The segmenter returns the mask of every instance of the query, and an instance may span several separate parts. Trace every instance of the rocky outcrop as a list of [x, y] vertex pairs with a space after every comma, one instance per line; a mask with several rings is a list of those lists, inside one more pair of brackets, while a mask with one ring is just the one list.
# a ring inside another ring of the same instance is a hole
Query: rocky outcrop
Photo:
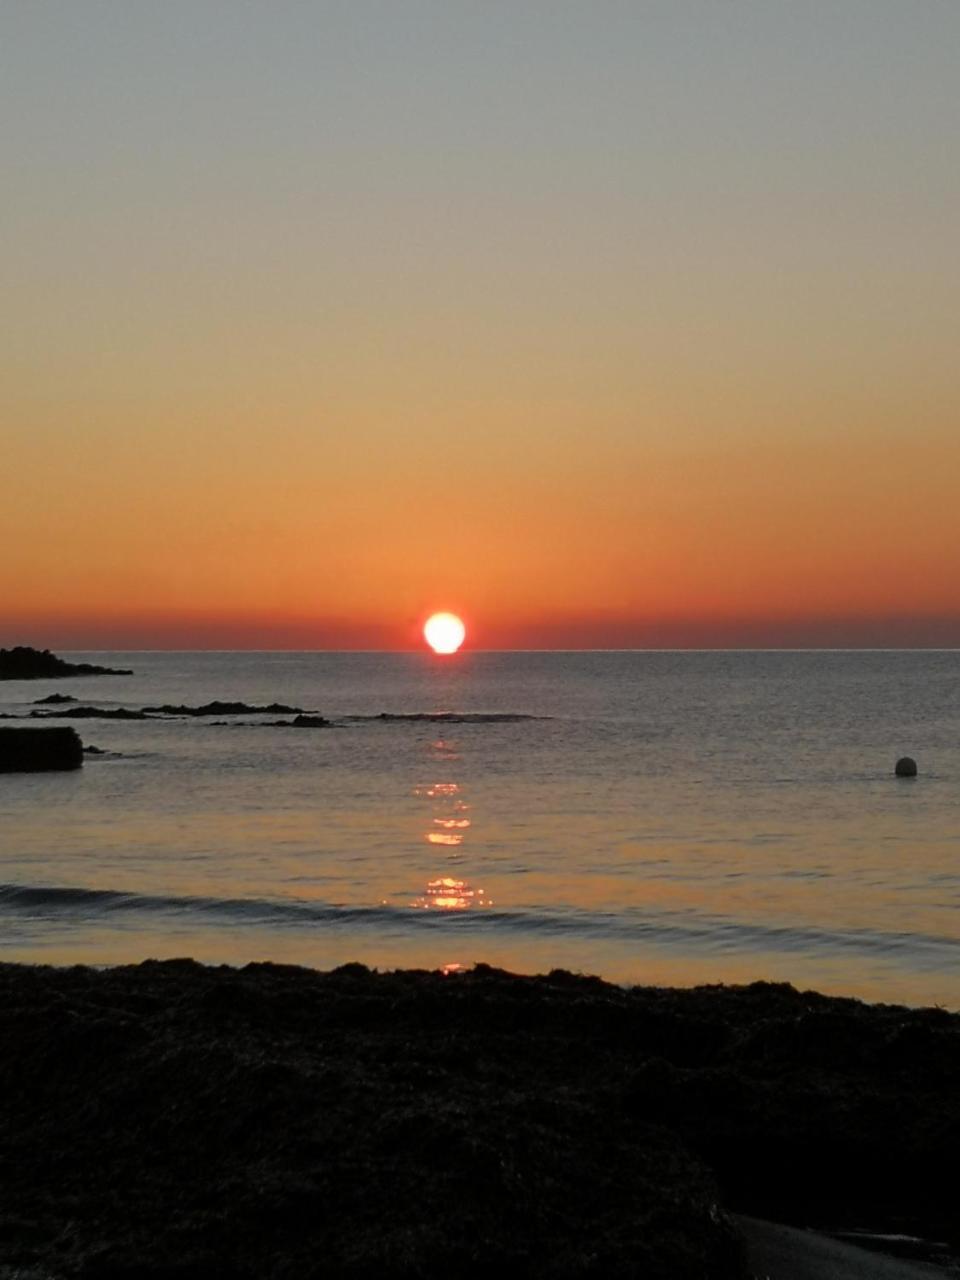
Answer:
[[264, 728], [290, 727], [301, 728], [330, 728], [333, 722], [322, 716], [310, 714], [298, 714], [291, 720], [287, 719], [267, 721], [243, 721], [239, 722], [222, 720], [212, 722], [210, 727], [241, 727]]
[[320, 715], [299, 714], [292, 720], [281, 720], [268, 722], [262, 727], [285, 727], [308, 728], [325, 728], [331, 726], [331, 721]]
[[108, 668], [86, 663], [71, 663], [57, 657], [47, 649], [42, 651], [26, 646], [18, 646], [11, 649], [0, 649], [0, 680], [17, 680], [74, 677], [101, 675], [129, 675], [134, 673], [129, 670]]
[[260, 706], [237, 702], [214, 701], [200, 706], [176, 705], [147, 706], [141, 710], [150, 715], [162, 715], [182, 717], [198, 717], [215, 715], [228, 716], [248, 714], [302, 714], [305, 709], [278, 703]]
[[353, 716], [348, 719], [368, 719], [391, 723], [398, 722], [454, 724], [489, 723], [511, 723], [551, 718], [520, 713], [454, 712], [426, 712], [394, 713], [382, 712], [372, 716]]
[[29, 717], [38, 719], [65, 718], [89, 718], [119, 720], [145, 720], [153, 718], [141, 710], [122, 708], [101, 708], [90, 706], [77, 706], [65, 710], [44, 712], [32, 711]]
[[0, 732], [0, 773], [17, 772], [36, 772], [79, 769], [83, 762], [83, 744], [73, 728], [2, 728]]
[[78, 700], [75, 696], [66, 694], [54, 693], [42, 698], [35, 700], [34, 705], [63, 705], [77, 702]]
[[[159, 720], [208, 717], [214, 715], [237, 716], [247, 714], [295, 714], [295, 719], [269, 722], [248, 722], [255, 727], [260, 726], [326, 727], [330, 722], [322, 716], [300, 712], [295, 708], [276, 703], [264, 706], [216, 701], [197, 707], [166, 705], [141, 708], [104, 708], [92, 706], [70, 706], [61, 710], [30, 711], [29, 716], [34, 719], [58, 719], [89, 718], [130, 721]], [[8, 713], [2, 713], [0, 719], [20, 719], [24, 717]], [[231, 721], [215, 721], [214, 725], [225, 725]]]

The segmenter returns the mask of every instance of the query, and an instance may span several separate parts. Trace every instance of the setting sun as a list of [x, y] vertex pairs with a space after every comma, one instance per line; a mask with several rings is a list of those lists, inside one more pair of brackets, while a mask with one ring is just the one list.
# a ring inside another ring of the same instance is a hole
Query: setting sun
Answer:
[[460, 618], [450, 613], [443, 612], [432, 615], [424, 625], [423, 632], [425, 640], [436, 654], [451, 654], [460, 649], [465, 637], [465, 626]]

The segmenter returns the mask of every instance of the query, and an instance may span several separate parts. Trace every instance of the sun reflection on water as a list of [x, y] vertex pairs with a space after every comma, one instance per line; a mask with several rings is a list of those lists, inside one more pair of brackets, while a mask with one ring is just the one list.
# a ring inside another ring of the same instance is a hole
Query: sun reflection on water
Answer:
[[[461, 785], [448, 779], [414, 787], [414, 795], [431, 802], [429, 824], [423, 835], [425, 842], [438, 851], [445, 850], [450, 861], [458, 861], [462, 855], [462, 847], [472, 824], [469, 804], [463, 797]], [[493, 905], [482, 888], [475, 888], [460, 874], [437, 874], [428, 881], [424, 891], [411, 905], [419, 909], [446, 912], [458, 912]], [[446, 770], [452, 761], [460, 758], [457, 744], [441, 737], [430, 742], [428, 752], [432, 761]]]
[[[471, 819], [466, 816], [471, 806], [463, 800], [459, 783], [452, 781], [440, 781], [427, 785], [416, 787], [413, 792], [417, 796], [435, 801], [433, 814], [428, 828], [424, 834], [425, 841], [432, 845], [455, 849], [462, 845], [467, 831], [471, 825]], [[430, 743], [431, 756], [444, 755], [454, 752], [454, 748], [445, 740], [441, 739]]]
[[480, 907], [493, 905], [482, 888], [474, 888], [464, 880], [444, 875], [428, 882], [424, 895], [416, 900], [413, 905], [420, 909], [448, 911], [463, 911], [473, 907]]
[[418, 796], [424, 796], [428, 798], [457, 795], [460, 789], [456, 782], [437, 782], [428, 786], [415, 788], [414, 794]]

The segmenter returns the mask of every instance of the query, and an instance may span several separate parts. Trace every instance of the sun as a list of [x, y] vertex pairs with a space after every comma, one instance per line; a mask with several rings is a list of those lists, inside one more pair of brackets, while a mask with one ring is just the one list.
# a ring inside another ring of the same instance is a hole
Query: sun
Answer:
[[432, 614], [424, 625], [423, 632], [427, 644], [438, 654], [451, 654], [459, 650], [465, 638], [466, 630], [463, 621], [455, 615], [447, 612]]

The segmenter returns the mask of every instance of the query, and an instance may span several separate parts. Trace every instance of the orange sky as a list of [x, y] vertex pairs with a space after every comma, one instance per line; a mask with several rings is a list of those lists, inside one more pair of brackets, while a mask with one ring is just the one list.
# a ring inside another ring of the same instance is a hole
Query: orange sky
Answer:
[[6, 15], [7, 42], [16, 52], [0, 105], [12, 121], [5, 241], [9, 253], [0, 362], [3, 500], [0, 504], [0, 640], [78, 647], [415, 647], [423, 616], [440, 607], [463, 613], [477, 648], [960, 643], [960, 397], [956, 377], [960, 155], [949, 10], [871, 3], [867, 26], [826, 8], [760, 17], [756, 6], [690, 4], [637, 11], [611, 4], [601, 24], [573, 5], [451, 14], [359, 4], [353, 12], [287, 6], [236, 15], [224, 28], [178, 4], [138, 14], [93, 5], [80, 25], [68, 4]]

